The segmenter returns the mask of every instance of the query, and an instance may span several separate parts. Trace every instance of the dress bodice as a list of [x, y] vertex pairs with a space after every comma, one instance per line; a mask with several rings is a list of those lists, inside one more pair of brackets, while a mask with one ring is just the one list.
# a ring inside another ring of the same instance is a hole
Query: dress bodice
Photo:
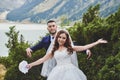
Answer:
[[56, 58], [57, 65], [68, 64], [72, 63], [71, 62], [71, 55], [69, 54], [68, 53], [67, 49], [63, 49], [65, 50], [59, 51], [60, 50], [55, 51], [54, 56], [55, 60]]
[[47, 80], [87, 80], [87, 79], [83, 72], [71, 62], [75, 60], [72, 60], [73, 55], [70, 55], [67, 50], [67, 48], [61, 51], [57, 50], [54, 52], [54, 59], [56, 60], [57, 64], [52, 70], [49, 75]]

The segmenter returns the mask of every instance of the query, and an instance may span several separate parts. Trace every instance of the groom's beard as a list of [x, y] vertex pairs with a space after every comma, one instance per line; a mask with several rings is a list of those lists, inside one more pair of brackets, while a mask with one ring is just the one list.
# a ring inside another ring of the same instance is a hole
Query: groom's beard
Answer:
[[49, 33], [53, 35], [56, 34], [57, 31], [53, 31], [55, 32], [51, 32]]

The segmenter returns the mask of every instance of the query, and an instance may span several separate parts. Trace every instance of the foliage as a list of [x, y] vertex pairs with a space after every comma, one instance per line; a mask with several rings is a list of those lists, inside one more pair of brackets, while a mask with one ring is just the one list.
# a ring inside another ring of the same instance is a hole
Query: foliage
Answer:
[[99, 80], [120, 80], [120, 51], [115, 57], [113, 56], [109, 56], [111, 57], [107, 58], [105, 64], [99, 72], [98, 74], [99, 76]]
[[99, 4], [94, 7], [92, 6], [89, 7], [88, 12], [83, 15], [83, 19], [82, 20], [85, 25], [86, 25], [91, 22], [96, 18], [100, 16], [98, 16], [99, 14], [100, 5]]
[[[98, 6], [94, 6], [96, 7], [90, 7], [88, 11], [89, 12], [86, 12], [83, 18], [83, 20], [82, 22], [77, 22], [69, 29], [68, 29], [70, 33], [73, 40], [74, 41], [76, 41], [78, 45], [84, 45], [95, 41], [100, 38], [106, 39], [108, 42], [108, 44], [102, 44], [98, 45], [90, 50], [94, 54], [91, 59], [87, 60], [86, 59], [84, 54], [78, 54], [79, 63], [80, 68], [83, 70], [86, 75], [88, 79], [89, 80], [119, 80], [120, 78], [119, 71], [120, 67], [119, 58], [116, 58], [120, 50], [120, 22], [119, 18], [120, 13], [120, 9], [115, 13], [106, 18], [101, 19], [103, 18], [98, 17], [99, 15], [95, 17], [94, 15], [95, 15], [96, 9], [99, 13], [98, 9], [100, 8], [93, 9]], [[109, 68], [108, 66], [108, 62], [114, 66], [114, 67]], [[83, 21], [85, 20], [87, 20], [87, 22]], [[112, 60], [110, 61], [111, 58]], [[117, 65], [117, 70], [116, 68]], [[100, 74], [95, 74], [98, 73]], [[94, 17], [92, 17], [93, 15]], [[107, 58], [107, 62], [106, 60]], [[86, 16], [88, 17], [85, 17]], [[112, 55], [112, 58], [111, 57]], [[105, 72], [106, 71], [108, 72]]]
[[11, 65], [9, 61], [10, 61], [8, 57], [0, 57], [0, 63], [2, 64], [7, 68], [9, 68], [10, 64]]
[[29, 46], [31, 45], [27, 44], [29, 43], [24, 41], [24, 38], [21, 34], [20, 39], [18, 39], [19, 35], [19, 31], [17, 31], [15, 30], [15, 26], [11, 26], [10, 29], [10, 31], [5, 34], [7, 35], [9, 39], [8, 38], [8, 43], [6, 45], [7, 48], [9, 48], [9, 56], [7, 57], [1, 57], [0, 60], [1, 58], [0, 62], [1, 61], [0, 63], [4, 64], [6, 66], [7, 70], [6, 74], [4, 79], [7, 80], [41, 80], [43, 79], [41, 75], [40, 77], [40, 70], [42, 65], [37, 66], [33, 68], [30, 70], [29, 69], [29, 73], [25, 74], [21, 73], [18, 69], [18, 64], [23, 60], [27, 60], [29, 62], [35, 61], [36, 60], [43, 56], [45, 54], [40, 54], [45, 52], [44, 51], [44, 50], [39, 51], [35, 52], [35, 53], [32, 58], [27, 58], [25, 49]]

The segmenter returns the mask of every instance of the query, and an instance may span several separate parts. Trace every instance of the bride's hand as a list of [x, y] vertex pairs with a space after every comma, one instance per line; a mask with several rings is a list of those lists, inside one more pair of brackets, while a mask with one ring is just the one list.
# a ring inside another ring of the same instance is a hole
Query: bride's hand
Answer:
[[108, 43], [107, 40], [100, 39], [96, 42], [101, 43]]
[[30, 69], [32, 67], [29, 63], [28, 65], [27, 63], [26, 68]]

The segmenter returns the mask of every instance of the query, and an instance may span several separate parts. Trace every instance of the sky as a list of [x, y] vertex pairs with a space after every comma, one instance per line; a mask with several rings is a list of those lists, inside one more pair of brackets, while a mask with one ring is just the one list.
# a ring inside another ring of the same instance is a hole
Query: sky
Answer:
[[19, 7], [23, 4], [25, 4], [23, 3], [27, 0], [0, 0], [0, 8], [8, 8], [6, 9], [12, 10]]

